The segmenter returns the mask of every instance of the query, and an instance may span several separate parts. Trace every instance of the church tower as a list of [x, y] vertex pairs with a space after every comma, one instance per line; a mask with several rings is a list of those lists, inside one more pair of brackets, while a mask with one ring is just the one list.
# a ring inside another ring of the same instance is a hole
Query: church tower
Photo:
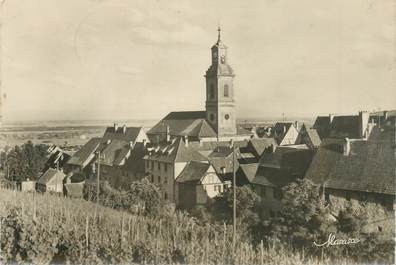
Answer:
[[211, 51], [212, 61], [211, 65], [207, 71], [205, 76], [206, 80], [206, 117], [209, 123], [210, 123], [217, 133], [218, 137], [227, 136], [232, 136], [237, 134], [236, 123], [236, 116], [234, 96], [233, 80], [235, 76], [232, 68], [228, 63], [227, 48], [221, 40], [220, 31], [220, 27], [218, 30], [218, 41], [212, 46]]

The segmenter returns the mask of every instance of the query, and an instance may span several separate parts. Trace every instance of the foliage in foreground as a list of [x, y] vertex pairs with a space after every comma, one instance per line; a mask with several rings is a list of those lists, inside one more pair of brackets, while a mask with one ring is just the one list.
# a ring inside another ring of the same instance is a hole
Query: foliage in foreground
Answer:
[[[225, 225], [199, 225], [196, 220], [181, 213], [173, 215], [163, 215], [160, 219], [134, 215], [102, 207], [96, 208], [95, 204], [83, 200], [69, 199], [48, 195], [31, 194], [0, 190], [1, 240], [1, 253], [6, 262], [29, 262], [41, 264], [56, 263], [87, 264], [130, 263], [153, 264], [291, 264], [334, 264], [329, 260], [323, 260], [304, 257], [303, 252], [289, 252], [274, 245], [259, 244], [255, 246], [239, 237], [233, 250], [231, 229]], [[345, 262], [341, 264], [351, 264]]]
[[[274, 241], [279, 245], [299, 251], [303, 251], [308, 255], [320, 257], [324, 254], [335, 259], [342, 257], [353, 259], [358, 262], [376, 262], [394, 264], [394, 243], [392, 234], [376, 231], [368, 232], [365, 228], [368, 223], [368, 214], [371, 210], [369, 206], [358, 203], [348, 203], [346, 208], [337, 214], [324, 200], [319, 191], [318, 187], [308, 180], [299, 180], [284, 187], [283, 192], [282, 208], [275, 217], [267, 218], [262, 214], [261, 199], [249, 186], [238, 187], [236, 191], [237, 205], [237, 218], [238, 228], [244, 236], [245, 240], [257, 245], [261, 242], [270, 243]], [[232, 202], [233, 196], [231, 188], [215, 199], [208, 209], [197, 208], [192, 211], [194, 215], [206, 220], [218, 222], [227, 222], [232, 223]], [[356, 238], [360, 240], [359, 244], [340, 245], [323, 248], [315, 246], [313, 242], [322, 243], [327, 241], [331, 232], [338, 239]], [[376, 213], [380, 213], [382, 206], [376, 204]], [[383, 219], [381, 214], [377, 219]]]
[[2, 169], [6, 171], [6, 177], [9, 177], [8, 181], [9, 180], [17, 181], [36, 180], [39, 178], [41, 170], [45, 169], [45, 164], [48, 158], [47, 159], [48, 151], [47, 153], [48, 146], [41, 144], [33, 144], [30, 140], [24, 144], [20, 146], [16, 146], [7, 152], [1, 152], [0, 157], [0, 164]]

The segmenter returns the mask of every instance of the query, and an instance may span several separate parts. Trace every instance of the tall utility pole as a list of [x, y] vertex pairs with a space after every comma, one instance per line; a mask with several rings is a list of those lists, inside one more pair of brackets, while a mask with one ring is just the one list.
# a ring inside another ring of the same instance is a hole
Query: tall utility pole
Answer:
[[100, 185], [100, 167], [101, 157], [101, 153], [102, 152], [98, 151], [98, 158], [97, 162], [98, 166], [97, 171], [97, 197], [96, 195], [97, 203], [97, 208], [99, 205], [99, 201]]
[[232, 140], [231, 142], [232, 146], [233, 159], [232, 163], [233, 173], [233, 247], [235, 247], [236, 239], [236, 181], [235, 162], [235, 144]]

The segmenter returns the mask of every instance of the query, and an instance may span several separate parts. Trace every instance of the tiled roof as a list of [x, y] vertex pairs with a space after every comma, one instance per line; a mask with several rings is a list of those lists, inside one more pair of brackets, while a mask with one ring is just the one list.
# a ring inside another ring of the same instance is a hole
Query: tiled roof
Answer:
[[189, 145], [187, 146], [181, 137], [175, 139], [170, 143], [166, 143], [158, 146], [154, 146], [149, 150], [149, 154], [145, 156], [146, 159], [172, 163], [175, 162], [201, 161], [208, 160], [193, 147]]
[[49, 182], [55, 178], [56, 178], [62, 183], [63, 180], [66, 175], [61, 171], [51, 168], [49, 168], [40, 178], [37, 182], [38, 183], [44, 185], [48, 184]]
[[[321, 140], [318, 133], [316, 129], [311, 128], [307, 128], [305, 124], [303, 124], [299, 133], [300, 133], [301, 138], [300, 141], [302, 143], [309, 144], [305, 141], [307, 141], [314, 146], [312, 147], [317, 147], [321, 144]], [[307, 138], [309, 139], [306, 139]]]
[[353, 116], [334, 116], [333, 120], [331, 124], [331, 128], [329, 136], [331, 138], [343, 138], [347, 137], [349, 138], [356, 139], [360, 137], [359, 132], [359, 116], [355, 115], [351, 115]]
[[94, 157], [94, 153], [98, 148], [99, 147], [102, 140], [101, 138], [91, 138], [88, 142], [69, 159], [68, 164], [81, 166], [89, 161], [86, 160], [92, 160]]
[[126, 161], [125, 165], [127, 170], [137, 173], [144, 173], [145, 171], [145, 166], [143, 158], [147, 153], [148, 152], [146, 148], [143, 143], [136, 143], [133, 149], [132, 149], [129, 157]]
[[285, 136], [291, 127], [295, 128], [293, 123], [289, 122], [277, 122], [274, 127], [273, 130], [274, 137], [276, 140], [279, 145], [283, 140]]
[[280, 187], [289, 183], [297, 178], [303, 177], [312, 159], [313, 151], [306, 148], [305, 149], [288, 147], [277, 147], [275, 153], [264, 153], [264, 154], [260, 161], [256, 176], [252, 182], [257, 184], [278, 187]]
[[327, 138], [330, 133], [330, 117], [328, 116], [318, 116], [316, 119], [312, 128], [316, 129], [321, 139]]
[[216, 137], [216, 133], [211, 126], [207, 123], [206, 118], [206, 111], [187, 111], [185, 112], [171, 112], [163, 119], [148, 131], [147, 134], [165, 134], [168, 127], [170, 135], [177, 136], [182, 136], [209, 137]]
[[339, 139], [327, 139], [322, 143], [309, 168], [306, 174], [306, 178], [310, 179], [316, 184], [335, 189], [361, 191], [395, 195], [396, 165], [396, 149], [395, 140], [396, 136], [395, 127], [380, 128], [374, 127], [368, 141], [360, 140], [355, 140], [350, 142], [351, 146], [349, 155], [344, 157], [343, 150], [343, 140]]
[[253, 163], [249, 164], [241, 164], [240, 167], [241, 170], [245, 176], [248, 180], [250, 183], [255, 178], [259, 165], [259, 163]]
[[102, 143], [103, 147], [103, 149], [101, 153], [102, 158], [100, 162], [108, 165], [119, 165], [123, 159], [129, 151], [131, 147], [130, 147], [129, 143], [123, 140], [119, 140], [115, 139], [116, 140], [110, 140], [110, 142], [108, 145], [106, 142]]
[[116, 131], [114, 127], [108, 127], [105, 132], [102, 139], [105, 140], [109, 139], [114, 140], [122, 140], [128, 142], [132, 141], [134, 143], [136, 140], [139, 134], [142, 129], [142, 127], [125, 127], [125, 133], [124, 131], [124, 127], [120, 126], [121, 127], [118, 127]]
[[46, 166], [49, 167], [55, 168], [58, 166], [61, 168], [67, 163], [71, 156], [68, 154], [59, 149], [57, 149], [50, 153], [48, 160], [46, 162]]
[[260, 138], [258, 139], [250, 139], [248, 145], [252, 147], [253, 151], [257, 154], [255, 154], [258, 158], [262, 156], [263, 152], [272, 145], [276, 145], [276, 143], [275, 139], [271, 138]]
[[194, 161], [190, 161], [185, 167], [176, 180], [178, 182], [199, 182], [206, 174], [211, 164], [207, 163], [200, 162]]

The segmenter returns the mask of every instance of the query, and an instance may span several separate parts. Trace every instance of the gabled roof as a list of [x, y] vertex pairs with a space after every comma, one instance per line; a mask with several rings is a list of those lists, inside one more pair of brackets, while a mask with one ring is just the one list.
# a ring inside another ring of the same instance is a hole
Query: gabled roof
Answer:
[[199, 182], [207, 173], [211, 165], [208, 163], [199, 162], [195, 161], [190, 161], [185, 167], [176, 180], [178, 182]]
[[38, 183], [44, 185], [48, 184], [48, 183], [54, 179], [57, 179], [59, 183], [60, 182], [62, 183], [63, 180], [66, 175], [61, 171], [51, 168], [49, 168], [40, 178], [37, 182]]
[[278, 144], [281, 144], [284, 139], [284, 138], [290, 129], [293, 128], [297, 131], [297, 130], [292, 122], [277, 122], [275, 125], [273, 130], [274, 136]]
[[350, 115], [352, 116], [334, 116], [334, 117], [331, 123], [331, 128], [329, 136], [331, 138], [343, 138], [347, 137], [349, 138], [356, 139], [360, 137], [359, 132], [359, 116], [355, 115]]
[[101, 143], [104, 147], [102, 151], [101, 152], [101, 158], [102, 156], [101, 163], [103, 163], [109, 165], [119, 165], [119, 164], [129, 151], [131, 148], [128, 142], [121, 140], [116, 139], [114, 140], [110, 140], [109, 144], [105, 143]]
[[56, 168], [57, 166], [61, 168], [62, 167], [65, 165], [70, 158], [71, 156], [60, 149], [55, 149], [57, 150], [52, 151], [49, 156], [47, 161], [46, 162], [46, 166], [49, 167]]
[[[311, 128], [307, 128], [305, 124], [303, 124], [299, 132], [301, 136], [300, 143], [303, 143], [311, 145], [314, 147], [318, 147], [321, 143], [321, 140], [318, 133], [316, 129]], [[308, 141], [309, 143], [305, 142]], [[309, 139], [304, 139], [307, 138]]]
[[252, 182], [256, 175], [259, 165], [259, 163], [252, 163], [250, 164], [241, 164], [240, 167], [241, 171], [242, 171], [246, 178], [249, 182]]
[[313, 156], [313, 151], [306, 148], [297, 148], [280, 146], [276, 148], [276, 151], [272, 153], [264, 153], [264, 154], [260, 161], [256, 176], [252, 181], [252, 183], [269, 186], [277, 187], [281, 187], [293, 181], [297, 178], [301, 178], [304, 176]]
[[110, 139], [113, 140], [122, 140], [127, 142], [131, 142], [135, 143], [136, 140], [139, 134], [142, 130], [142, 127], [125, 127], [125, 133], [124, 131], [124, 127], [120, 126], [119, 128], [118, 126], [116, 131], [114, 127], [107, 127], [107, 128], [102, 138], [104, 140]]
[[136, 143], [134, 147], [131, 151], [129, 158], [126, 160], [125, 165], [127, 170], [132, 172], [139, 173], [144, 173], [145, 171], [145, 166], [143, 158], [148, 152], [146, 147], [145, 144], [141, 143]]
[[216, 137], [216, 133], [206, 120], [206, 111], [187, 111], [185, 112], [172, 112], [170, 113], [158, 123], [147, 132], [147, 134], [165, 134], [168, 128], [170, 135], [179, 136], [206, 137]]
[[331, 121], [329, 116], [318, 116], [315, 121], [313, 126], [311, 127], [314, 129], [316, 129], [321, 139], [327, 138], [329, 136], [331, 127]]
[[396, 162], [395, 143], [396, 133], [394, 125], [392, 127], [378, 128], [378, 126], [374, 127], [368, 140], [354, 140], [350, 142], [350, 152], [348, 156], [343, 155], [343, 145], [344, 141], [341, 139], [327, 139], [322, 143], [313, 160], [306, 174], [306, 178], [311, 180], [318, 185], [323, 185], [328, 188], [344, 190], [348, 190], [379, 193], [395, 195], [396, 185]]
[[87, 161], [93, 159], [93, 155], [100, 145], [102, 140], [101, 138], [91, 138], [85, 145], [81, 147], [81, 149], [76, 152], [68, 161], [68, 164], [81, 166], [90, 161]]
[[276, 145], [276, 142], [274, 138], [260, 138], [258, 139], [250, 139], [249, 142], [248, 146], [251, 146], [253, 150], [256, 154], [255, 154], [258, 158], [262, 156], [263, 152], [272, 145]]

